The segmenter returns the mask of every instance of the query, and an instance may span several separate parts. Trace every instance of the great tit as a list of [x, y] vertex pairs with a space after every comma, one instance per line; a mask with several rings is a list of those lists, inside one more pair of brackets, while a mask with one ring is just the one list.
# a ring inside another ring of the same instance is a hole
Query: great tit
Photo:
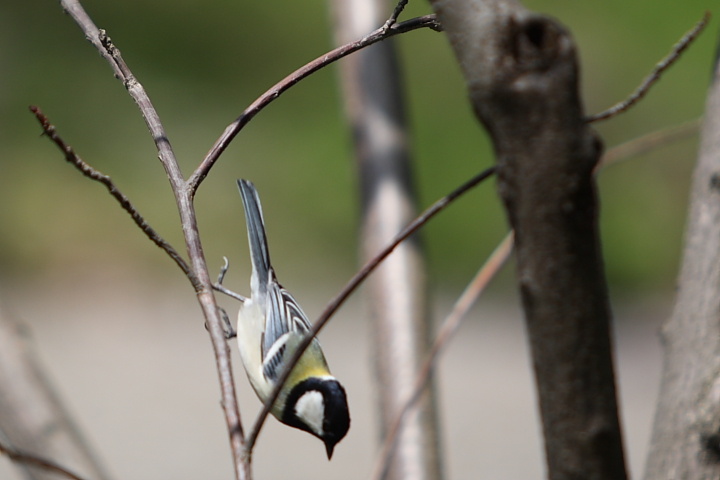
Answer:
[[[237, 181], [244, 208], [252, 266], [251, 285], [251, 297], [244, 302], [239, 309], [237, 335], [241, 357], [249, 380], [261, 401], [265, 402], [287, 362], [304, 336], [312, 329], [306, 316], [292, 295], [279, 284], [270, 261], [260, 201], [256, 190], [252, 183], [246, 180]], [[331, 375], [319, 341], [314, 339], [293, 369], [270, 412], [283, 423], [313, 434], [324, 442], [329, 460], [335, 446], [348, 432], [350, 421], [345, 388]]]

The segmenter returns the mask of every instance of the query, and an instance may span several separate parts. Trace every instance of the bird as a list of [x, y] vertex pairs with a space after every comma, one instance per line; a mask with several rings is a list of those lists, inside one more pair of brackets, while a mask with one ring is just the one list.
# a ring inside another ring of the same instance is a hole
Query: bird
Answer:
[[[244, 209], [252, 268], [251, 279], [251, 296], [242, 303], [238, 314], [237, 335], [239, 348], [244, 368], [255, 393], [263, 403], [267, 401], [286, 365], [305, 335], [311, 331], [311, 323], [293, 296], [279, 284], [270, 260], [261, 205], [257, 191], [250, 181], [239, 179], [237, 183]], [[271, 410], [272, 414], [282, 423], [308, 432], [324, 442], [329, 461], [337, 443], [344, 438], [349, 429], [350, 419], [346, 391], [340, 382], [331, 374], [319, 341], [315, 338], [301, 356], [281, 390]]]

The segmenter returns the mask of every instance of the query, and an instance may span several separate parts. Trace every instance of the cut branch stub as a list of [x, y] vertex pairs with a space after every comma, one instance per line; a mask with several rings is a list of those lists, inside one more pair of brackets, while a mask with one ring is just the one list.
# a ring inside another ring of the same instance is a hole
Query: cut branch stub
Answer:
[[598, 208], [592, 175], [602, 150], [601, 142], [585, 122], [578, 92], [575, 47], [567, 31], [553, 20], [526, 11], [514, 1], [436, 0], [433, 6], [462, 66], [474, 111], [491, 136], [497, 159], [498, 189], [516, 236], [517, 273], [535, 370], [545, 442], [549, 479], [593, 479], [622, 480], [626, 477], [617, 409], [610, 335], [610, 312], [597, 227]]

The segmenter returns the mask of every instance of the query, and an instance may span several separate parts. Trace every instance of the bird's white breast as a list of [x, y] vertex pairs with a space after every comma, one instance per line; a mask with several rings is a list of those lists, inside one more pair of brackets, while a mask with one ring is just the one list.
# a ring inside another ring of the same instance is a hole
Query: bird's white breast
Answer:
[[240, 354], [249, 379], [258, 396], [264, 401], [269, 394], [271, 387], [262, 374], [261, 338], [264, 331], [265, 325], [264, 313], [260, 306], [255, 302], [248, 300], [240, 307], [238, 315], [237, 335]]

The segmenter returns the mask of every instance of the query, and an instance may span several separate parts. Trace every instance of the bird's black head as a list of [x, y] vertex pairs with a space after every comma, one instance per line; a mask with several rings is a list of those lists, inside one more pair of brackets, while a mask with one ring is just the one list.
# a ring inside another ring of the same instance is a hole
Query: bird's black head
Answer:
[[339, 382], [331, 377], [312, 377], [302, 381], [293, 388], [287, 398], [282, 418], [282, 422], [293, 427], [304, 430], [318, 437], [325, 443], [328, 459], [331, 458], [335, 445], [345, 436], [349, 428], [350, 420], [345, 390]]

